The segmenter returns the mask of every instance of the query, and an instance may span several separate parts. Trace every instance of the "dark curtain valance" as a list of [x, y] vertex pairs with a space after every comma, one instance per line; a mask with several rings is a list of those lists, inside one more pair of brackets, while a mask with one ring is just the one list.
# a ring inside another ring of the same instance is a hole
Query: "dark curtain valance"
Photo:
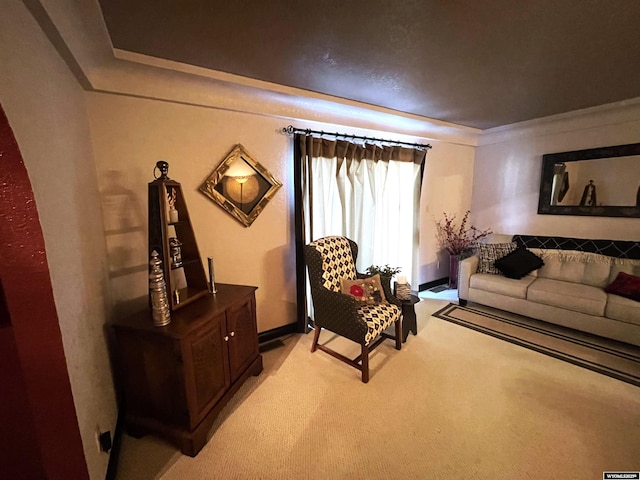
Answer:
[[358, 143], [348, 140], [332, 139], [322, 138], [310, 135], [296, 135], [299, 139], [301, 149], [308, 157], [341, 158], [352, 160], [360, 161], [364, 159], [376, 161], [392, 161], [411, 162], [420, 165], [424, 162], [427, 151], [422, 149], [410, 148], [397, 145], [381, 145], [373, 143]]

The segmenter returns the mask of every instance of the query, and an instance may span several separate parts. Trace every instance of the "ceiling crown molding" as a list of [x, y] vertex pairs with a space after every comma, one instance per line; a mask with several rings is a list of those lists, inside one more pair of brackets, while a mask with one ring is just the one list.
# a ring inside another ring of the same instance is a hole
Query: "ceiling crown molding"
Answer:
[[[214, 107], [254, 114], [273, 116], [295, 120], [319, 122], [394, 133], [416, 137], [425, 140], [442, 140], [476, 146], [480, 130], [450, 123], [327, 95], [208, 69], [126, 51], [114, 49], [114, 58], [137, 65], [141, 68], [149, 67], [154, 69], [154, 76], [161, 75], [159, 71], [170, 72], [181, 76], [182, 81], [189, 82], [192, 96], [197, 90], [197, 83], [206, 83], [205, 89], [188, 103], [201, 102], [202, 106]], [[173, 88], [169, 90], [174, 95], [181, 90]]]
[[289, 121], [310, 121], [379, 131], [406, 136], [425, 142], [438, 140], [476, 147], [480, 130], [339, 98], [206, 69], [120, 50], [113, 50], [98, 2], [81, 2], [80, 6], [72, 0], [25, 0], [25, 4], [31, 4], [30, 11], [85, 90], [99, 93], [125, 95], [134, 97], [285, 119]]
[[547, 135], [586, 130], [611, 125], [640, 121], [640, 97], [632, 99], [556, 115], [484, 130], [479, 137], [478, 145], [480, 146], [512, 141], [517, 139], [538, 137]]

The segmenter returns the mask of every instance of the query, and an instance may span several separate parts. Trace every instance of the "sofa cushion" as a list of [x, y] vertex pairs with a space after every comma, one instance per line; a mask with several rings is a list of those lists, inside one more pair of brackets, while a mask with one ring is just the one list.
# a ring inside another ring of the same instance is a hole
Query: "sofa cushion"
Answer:
[[520, 247], [512, 252], [494, 262], [495, 267], [502, 272], [505, 277], [515, 279], [519, 279], [538, 269], [544, 265], [543, 261], [540, 257], [523, 247]]
[[605, 308], [607, 300], [607, 294], [601, 288], [558, 280], [538, 277], [529, 287], [527, 291], [527, 300], [596, 316], [604, 316]]
[[605, 313], [606, 317], [608, 318], [625, 322], [640, 326], [640, 302], [629, 299], [613, 294], [609, 294], [608, 297]]
[[610, 263], [611, 259], [600, 255], [583, 252], [561, 251], [556, 251], [548, 250], [542, 257], [545, 265], [538, 270], [538, 277], [547, 278], [597, 287], [603, 288], [610, 283], [609, 278], [611, 267]]
[[605, 288], [605, 292], [628, 298], [640, 302], [640, 277], [627, 274], [623, 272], [619, 272], [615, 280]]
[[517, 298], [525, 299], [527, 294], [527, 289], [531, 283], [536, 279], [532, 276], [526, 276], [521, 279], [510, 279], [501, 275], [487, 274], [476, 274], [471, 276], [470, 283], [470, 288], [476, 289]]
[[640, 276], [640, 261], [638, 260], [620, 259], [611, 266], [610, 277], [608, 283], [613, 282], [617, 277], [619, 272], [623, 272], [629, 274], [629, 275]]
[[[582, 283], [600, 288], [604, 288], [609, 283], [608, 279], [610, 274], [611, 266], [607, 261], [600, 263], [598, 262], [586, 263], [582, 279]], [[608, 256], [603, 258], [609, 258]]]
[[517, 246], [515, 242], [511, 242], [509, 243], [501, 243], [479, 244], [479, 264], [477, 272], [488, 274], [501, 275], [501, 272], [495, 267], [494, 262], [515, 250]]

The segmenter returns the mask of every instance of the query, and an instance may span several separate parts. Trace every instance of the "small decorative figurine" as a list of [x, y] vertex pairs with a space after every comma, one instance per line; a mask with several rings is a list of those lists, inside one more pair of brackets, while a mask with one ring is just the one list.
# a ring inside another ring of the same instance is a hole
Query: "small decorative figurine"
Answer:
[[[168, 175], [169, 164], [165, 161], [160, 161], [156, 162], [156, 166], [154, 168], [154, 178], [161, 178], [165, 180], [169, 178]], [[156, 169], [160, 171], [160, 177], [156, 177], [156, 173], [155, 171]]]
[[171, 237], [169, 240], [170, 249], [171, 267], [175, 269], [181, 267], [183, 264], [181, 246], [182, 248], [182, 244], [177, 237]]
[[178, 212], [175, 205], [177, 197], [176, 188], [171, 188], [170, 192], [167, 192], [167, 200], [169, 208], [169, 223], [177, 223], [179, 219]]

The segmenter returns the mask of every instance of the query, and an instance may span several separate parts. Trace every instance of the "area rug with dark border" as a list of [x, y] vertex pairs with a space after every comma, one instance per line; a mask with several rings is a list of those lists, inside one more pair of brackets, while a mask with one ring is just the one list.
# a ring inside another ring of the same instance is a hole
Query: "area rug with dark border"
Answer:
[[476, 304], [464, 307], [451, 303], [433, 314], [433, 316], [530, 349], [620, 380], [640, 387], [640, 347], [615, 341], [578, 331]]

